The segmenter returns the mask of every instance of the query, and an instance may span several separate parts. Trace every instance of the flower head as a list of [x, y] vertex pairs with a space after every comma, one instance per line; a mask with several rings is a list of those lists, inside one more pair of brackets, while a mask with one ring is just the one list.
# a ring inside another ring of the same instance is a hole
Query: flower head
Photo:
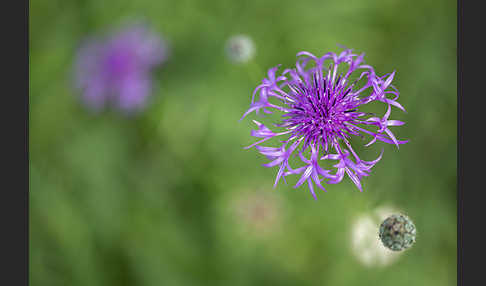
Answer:
[[82, 100], [87, 106], [96, 111], [103, 109], [108, 104], [123, 111], [128, 112], [139, 110], [145, 106], [151, 91], [151, 72], [153, 68], [166, 60], [167, 56], [167, 48], [165, 42], [156, 35], [152, 33], [143, 25], [138, 24], [129, 26], [107, 37], [90, 39], [79, 49], [75, 67], [75, 79], [76, 87], [82, 91]]
[[[283, 70], [281, 74], [277, 74], [279, 66], [269, 69], [267, 76], [254, 90], [250, 106], [242, 119], [252, 112], [261, 110], [265, 113], [282, 112], [281, 121], [273, 125], [280, 130], [272, 130], [261, 122], [254, 121], [259, 129], [252, 131], [251, 135], [261, 139], [247, 148], [254, 147], [272, 161], [264, 166], [271, 167], [279, 165], [275, 186], [282, 177], [294, 174], [301, 175], [296, 188], [307, 181], [311, 193], [316, 199], [313, 184], [325, 191], [322, 181], [332, 185], [341, 182], [346, 174], [358, 188], [362, 192], [361, 177], [369, 175], [372, 167], [381, 159], [383, 152], [373, 161], [364, 161], [358, 157], [349, 140], [351, 136], [358, 136], [362, 138], [366, 135], [373, 137], [366, 147], [380, 141], [398, 146], [407, 142], [396, 139], [389, 127], [403, 125], [405, 122], [389, 119], [392, 107], [406, 111], [397, 101], [400, 92], [391, 84], [396, 72], [380, 76], [376, 74], [373, 67], [364, 63], [364, 54], [356, 55], [349, 48], [338, 54], [330, 52], [319, 58], [308, 52], [301, 52], [297, 54], [298, 59], [295, 68]], [[372, 102], [384, 103], [386, 110], [382, 118], [366, 112], [360, 111], [361, 107]], [[279, 136], [285, 136], [280, 147], [266, 147], [260, 146], [263, 142]], [[297, 154], [305, 166], [292, 169], [288, 161], [292, 154]], [[338, 161], [334, 166], [335, 172], [323, 168], [320, 163], [326, 160]], [[310, 158], [306, 158], [304, 152], [310, 149]]]
[[236, 35], [229, 38], [226, 44], [225, 50], [228, 57], [231, 61], [238, 63], [243, 63], [249, 61], [254, 56], [255, 52], [255, 46], [253, 40], [249, 36], [245, 35]]
[[404, 250], [411, 247], [415, 243], [416, 237], [416, 229], [413, 223], [410, 218], [405, 215], [401, 214], [393, 214], [383, 221], [379, 229], [379, 237], [382, 242], [384, 246], [394, 251], [399, 251]]
[[246, 235], [254, 235], [263, 238], [273, 232], [278, 231], [282, 219], [281, 202], [278, 197], [254, 191], [249, 191], [238, 195], [229, 205], [239, 228]]
[[372, 267], [382, 267], [390, 265], [398, 259], [402, 252], [392, 251], [384, 246], [382, 242], [377, 237], [378, 225], [391, 214], [397, 212], [396, 208], [388, 205], [384, 205], [370, 212], [359, 214], [354, 220], [350, 232], [350, 244], [351, 250], [357, 260], [365, 266]]

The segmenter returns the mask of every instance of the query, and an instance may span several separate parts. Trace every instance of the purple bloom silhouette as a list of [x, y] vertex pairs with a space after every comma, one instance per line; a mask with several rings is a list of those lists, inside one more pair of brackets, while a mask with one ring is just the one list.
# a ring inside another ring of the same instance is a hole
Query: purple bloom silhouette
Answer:
[[[244, 149], [254, 147], [272, 161], [264, 166], [269, 167], [279, 166], [274, 188], [280, 179], [293, 174], [299, 174], [300, 178], [295, 187], [307, 182], [311, 193], [316, 200], [313, 183], [326, 192], [322, 183], [333, 184], [340, 183], [346, 174], [358, 188], [362, 192], [361, 178], [370, 174], [371, 168], [382, 158], [383, 150], [376, 160], [368, 161], [361, 160], [353, 149], [348, 138], [358, 136], [362, 138], [366, 135], [372, 136], [372, 140], [364, 146], [369, 146], [377, 141], [398, 145], [409, 142], [396, 139], [389, 127], [404, 125], [402, 121], [389, 119], [392, 106], [406, 111], [397, 101], [400, 92], [391, 84], [396, 72], [379, 77], [371, 66], [364, 64], [364, 55], [353, 54], [351, 49], [346, 49], [338, 55], [330, 52], [319, 58], [308, 52], [299, 52], [295, 68], [284, 70], [281, 75], [277, 75], [278, 66], [268, 70], [268, 74], [256, 88], [253, 93], [250, 107], [244, 114], [242, 119], [255, 110], [256, 114], [261, 109], [265, 113], [273, 113], [272, 109], [282, 112], [280, 123], [274, 125], [280, 131], [273, 131], [262, 123], [254, 120], [258, 128], [250, 134], [261, 139]], [[359, 111], [360, 107], [372, 102], [381, 102], [388, 106], [383, 117], [376, 117], [372, 114]], [[266, 147], [260, 146], [263, 142], [282, 135], [286, 137], [280, 147]], [[300, 159], [305, 165], [294, 169], [289, 166], [289, 159], [296, 149]], [[333, 170], [325, 170], [319, 163], [326, 160], [338, 161]], [[309, 149], [310, 159], [303, 153]], [[254, 97], [258, 93], [258, 100]], [[377, 130], [368, 130], [373, 127]]]
[[75, 79], [76, 87], [82, 91], [82, 101], [93, 110], [98, 111], [109, 105], [128, 113], [140, 110], [147, 104], [147, 100], [151, 92], [151, 72], [153, 68], [166, 60], [167, 56], [167, 48], [165, 42], [156, 35], [152, 33], [143, 25], [138, 24], [126, 27], [104, 38], [96, 38], [88, 40], [79, 50], [75, 67]]

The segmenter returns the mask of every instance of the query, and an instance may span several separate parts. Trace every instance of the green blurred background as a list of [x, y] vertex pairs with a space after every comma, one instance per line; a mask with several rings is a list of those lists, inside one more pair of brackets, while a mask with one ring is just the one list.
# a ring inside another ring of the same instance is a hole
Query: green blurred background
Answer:
[[[371, 0], [267, 1], [189, 0], [89, 1], [31, 0], [30, 8], [30, 285], [235, 285], [456, 285], [456, 2], [432, 0]], [[338, 43], [367, 54], [364, 61], [374, 66], [379, 75], [396, 70], [395, 84], [401, 93], [400, 103], [407, 109], [407, 114], [393, 108], [392, 118], [407, 121], [405, 126], [393, 129], [397, 137], [411, 140], [398, 150], [392, 145], [378, 143], [362, 154], [364, 159], [373, 159], [384, 146], [384, 157], [374, 168], [371, 176], [363, 179], [364, 192], [360, 193], [347, 177], [340, 185], [331, 185], [314, 200], [305, 187], [293, 189], [296, 179], [271, 189], [277, 169], [261, 167], [267, 160], [254, 150], [241, 149], [254, 141], [249, 135], [255, 115], [241, 122], [237, 121], [248, 108], [252, 91], [267, 69], [280, 63], [285, 67], [294, 66], [296, 53], [304, 49], [320, 56], [329, 51], [339, 52]], [[76, 48], [85, 37], [115, 28], [131, 19], [142, 19], [170, 42], [172, 53], [170, 60], [154, 73], [156, 81], [151, 105], [138, 116], [131, 119], [110, 111], [94, 116], [79, 104], [78, 94], [72, 87], [72, 69]], [[391, 205], [407, 213], [414, 221], [418, 230], [417, 243], [391, 263], [381, 267], [362, 264], [350, 246], [353, 220], [384, 205]], [[228, 37], [241, 33], [249, 35], [256, 44], [256, 56], [251, 64], [234, 64], [225, 57], [224, 46]], [[263, 70], [251, 68], [255, 63]]]

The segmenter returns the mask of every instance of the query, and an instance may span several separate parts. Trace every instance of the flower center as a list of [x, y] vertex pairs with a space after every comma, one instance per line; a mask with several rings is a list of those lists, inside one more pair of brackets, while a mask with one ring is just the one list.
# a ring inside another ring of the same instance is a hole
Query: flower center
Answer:
[[132, 52], [125, 49], [117, 48], [119, 49], [114, 49], [108, 53], [105, 59], [105, 67], [106, 76], [111, 80], [117, 81], [121, 81], [132, 75], [136, 68], [136, 56]]
[[293, 110], [288, 115], [289, 118], [284, 120], [289, 128], [294, 130], [294, 135], [303, 136], [311, 141], [320, 141], [324, 142], [325, 137], [336, 135], [340, 135], [345, 127], [344, 122], [353, 119], [345, 103], [340, 97], [339, 91], [337, 93], [332, 90], [324, 90], [321, 86], [316, 84], [316, 86], [304, 87], [302, 85], [295, 89], [299, 91], [298, 93], [293, 95], [298, 99], [293, 106]]

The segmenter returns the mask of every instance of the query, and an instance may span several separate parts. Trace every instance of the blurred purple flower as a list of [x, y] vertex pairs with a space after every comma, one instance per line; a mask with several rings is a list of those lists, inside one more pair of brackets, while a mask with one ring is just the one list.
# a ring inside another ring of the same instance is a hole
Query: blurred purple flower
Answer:
[[167, 58], [168, 52], [166, 44], [161, 38], [147, 29], [144, 25], [137, 24], [126, 27], [107, 37], [90, 39], [83, 44], [78, 53], [75, 68], [75, 86], [82, 91], [82, 101], [93, 110], [98, 111], [102, 109], [107, 105], [111, 105], [120, 110], [129, 113], [142, 109], [146, 104], [151, 91], [152, 82], [151, 77], [151, 72], [154, 67], [164, 62]]
[[[409, 142], [396, 139], [389, 127], [404, 125], [402, 121], [390, 120], [391, 105], [405, 111], [397, 101], [400, 92], [391, 84], [396, 72], [379, 77], [372, 67], [363, 63], [364, 54], [353, 54], [351, 49], [345, 49], [340, 55], [330, 52], [319, 58], [308, 52], [300, 52], [294, 69], [285, 69], [281, 75], [276, 75], [279, 66], [269, 69], [268, 74], [256, 88], [253, 93], [250, 107], [242, 119], [255, 110], [256, 114], [261, 109], [266, 113], [272, 113], [271, 108], [282, 112], [280, 124], [273, 124], [283, 130], [273, 131], [263, 124], [255, 120], [258, 129], [250, 134], [261, 139], [245, 149], [255, 146], [258, 151], [273, 161], [263, 166], [270, 167], [280, 165], [274, 187], [280, 179], [293, 174], [302, 174], [295, 187], [307, 182], [312, 195], [316, 198], [313, 183], [326, 192], [322, 184], [325, 179], [327, 184], [335, 184], [341, 182], [345, 173], [362, 192], [361, 177], [369, 175], [371, 168], [382, 158], [383, 150], [377, 159], [370, 161], [361, 160], [351, 146], [349, 138], [353, 135], [363, 138], [365, 133], [373, 137], [366, 147], [378, 141], [398, 145]], [[383, 117], [366, 117], [372, 114], [358, 111], [360, 107], [371, 102], [383, 102], [388, 107]], [[281, 147], [265, 147], [257, 145], [281, 135], [289, 136], [282, 143]], [[293, 170], [288, 161], [294, 150], [298, 150], [299, 157], [305, 165]], [[325, 160], [337, 160], [334, 173], [321, 167], [319, 162]], [[306, 158], [303, 153], [310, 147], [310, 159]], [[372, 126], [377, 127], [374, 131], [364, 128]], [[293, 141], [291, 147], [286, 151], [285, 147]], [[268, 102], [272, 97], [276, 103]], [[259, 98], [254, 100], [258, 92]]]

